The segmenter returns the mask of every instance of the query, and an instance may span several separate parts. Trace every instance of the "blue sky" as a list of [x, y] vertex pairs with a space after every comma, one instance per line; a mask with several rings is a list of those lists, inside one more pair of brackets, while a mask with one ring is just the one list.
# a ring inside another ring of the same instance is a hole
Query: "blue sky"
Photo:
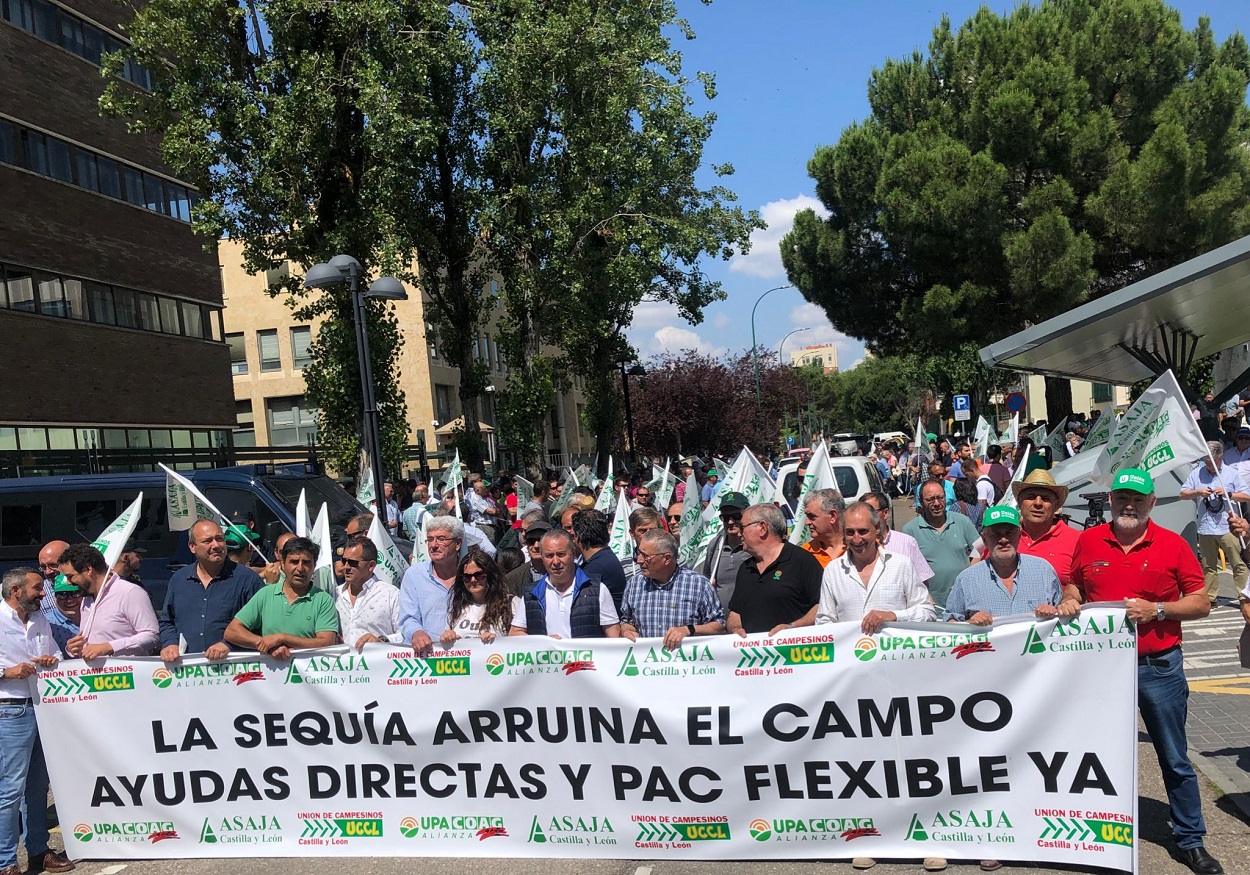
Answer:
[[[679, 44], [688, 76], [701, 69], [716, 73], [718, 96], [710, 105], [719, 118], [704, 155], [708, 163], [732, 162], [737, 173], [726, 181], [745, 208], [759, 209], [771, 228], [756, 234], [750, 255], [727, 264], [717, 261], [705, 265], [710, 275], [722, 282], [729, 298], [709, 308], [701, 325], [689, 326], [666, 305], [644, 304], [638, 309], [629, 337], [644, 359], [657, 353], [692, 348], [717, 354], [748, 349], [751, 344], [750, 310], [762, 292], [787, 283], [777, 247], [796, 210], [819, 205], [805, 165], [818, 146], [834, 143], [845, 126], [867, 115], [867, 81], [872, 69], [889, 57], [900, 57], [927, 46], [933, 27], [946, 12], [956, 28], [984, 4], [967, 0], [948, 0], [944, 3], [895, 0], [717, 0], [708, 6], [697, 0], [677, 0], [678, 10], [691, 24], [698, 38]], [[785, 354], [806, 344], [832, 342], [838, 344], [840, 366], [847, 369], [863, 357], [863, 343], [836, 333], [820, 309], [805, 302], [797, 290], [775, 290], [758, 309], [756, 323], [758, 343], [775, 351], [789, 332], [804, 328], [785, 340]], [[1174, 0], [1187, 28], [1194, 28], [1200, 15], [1207, 14], [1219, 42], [1235, 30], [1250, 35], [1250, 3], [1245, 0]], [[984, 3], [1003, 15], [1017, 3]]]

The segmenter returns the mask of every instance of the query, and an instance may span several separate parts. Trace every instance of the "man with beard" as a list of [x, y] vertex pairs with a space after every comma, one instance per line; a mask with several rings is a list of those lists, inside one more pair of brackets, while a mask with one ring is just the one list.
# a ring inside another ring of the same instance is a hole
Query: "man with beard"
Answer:
[[287, 541], [281, 553], [283, 582], [263, 586], [243, 607], [225, 630], [225, 642], [237, 647], [258, 651], [278, 660], [290, 660], [293, 650], [325, 647], [339, 643], [339, 619], [332, 597], [323, 591], [313, 588], [312, 574], [319, 552], [317, 546], [308, 538], [294, 537]]
[[1202, 813], [1199, 784], [1187, 752], [1186, 726], [1189, 689], [1183, 668], [1181, 623], [1205, 618], [1210, 612], [1202, 569], [1189, 544], [1179, 535], [1149, 520], [1156, 501], [1152, 478], [1145, 470], [1129, 468], [1115, 474], [1110, 491], [1112, 522], [1086, 530], [1079, 537], [1072, 565], [1072, 582], [1085, 601], [1124, 601], [1127, 618], [1138, 625], [1138, 698], [1140, 714], [1157, 752], [1169, 799], [1170, 815], [1180, 860], [1194, 872], [1213, 875], [1224, 872], [1221, 865], [1204, 849], [1205, 824]]

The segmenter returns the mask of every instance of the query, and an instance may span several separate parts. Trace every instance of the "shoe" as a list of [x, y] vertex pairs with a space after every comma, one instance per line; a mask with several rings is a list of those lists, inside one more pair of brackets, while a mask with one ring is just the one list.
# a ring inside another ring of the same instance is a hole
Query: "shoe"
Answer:
[[947, 866], [947, 862], [945, 858], [936, 857], [924, 858], [923, 865], [924, 870], [928, 872], [937, 872], [945, 870]]
[[987, 872], [991, 871], [995, 871], [1002, 868], [1002, 862], [995, 860], [980, 860], [980, 869]]
[[0, 875], [23, 875], [23, 871], [19, 865], [14, 864], [6, 867], [0, 871]]
[[1178, 859], [1192, 871], [1201, 875], [1221, 875], [1224, 871], [1220, 863], [1209, 854], [1202, 845], [1188, 849], [1179, 849], [1178, 854]]
[[[876, 865], [875, 859], [864, 857], [855, 857], [852, 862], [853, 868], [857, 870], [866, 870], [871, 868]], [[0, 875], [11, 875], [7, 872], [0, 872]]]
[[75, 864], [63, 853], [50, 849], [42, 854], [36, 854], [29, 861], [28, 875], [34, 875], [39, 872], [54, 873], [62, 873], [74, 870]]

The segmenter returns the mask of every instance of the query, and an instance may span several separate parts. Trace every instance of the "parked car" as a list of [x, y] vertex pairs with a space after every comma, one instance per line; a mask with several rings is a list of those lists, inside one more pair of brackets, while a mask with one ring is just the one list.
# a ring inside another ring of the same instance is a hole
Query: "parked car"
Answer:
[[[838, 488], [848, 504], [861, 498], [866, 494], [873, 491], [884, 492], [884, 487], [876, 468], [863, 456], [831, 457], [830, 462]], [[802, 483], [797, 476], [798, 460], [788, 460], [782, 464], [778, 472], [777, 481], [783, 501], [783, 509], [791, 519], [798, 513], [797, 503], [802, 489]]]
[[[139, 573], [142, 583], [159, 609], [171, 574], [193, 561], [185, 532], [168, 530], [164, 472], [0, 479], [0, 571], [19, 565], [37, 565], [37, 553], [45, 542], [58, 538], [73, 543], [93, 540], [143, 491], [142, 512], [132, 537], [146, 550]], [[352, 495], [322, 473], [318, 466], [305, 464], [276, 466], [262, 464], [183, 472], [228, 519], [252, 523], [261, 537], [260, 550], [270, 558], [277, 536], [295, 529], [295, 507], [302, 490], [313, 517], [326, 502], [333, 535], [343, 532], [339, 521], [350, 512], [367, 512]]]
[[853, 456], [860, 450], [868, 453], [870, 442], [870, 436], [866, 434], [854, 433], [839, 433], [834, 435], [828, 440], [831, 450], [842, 456]]

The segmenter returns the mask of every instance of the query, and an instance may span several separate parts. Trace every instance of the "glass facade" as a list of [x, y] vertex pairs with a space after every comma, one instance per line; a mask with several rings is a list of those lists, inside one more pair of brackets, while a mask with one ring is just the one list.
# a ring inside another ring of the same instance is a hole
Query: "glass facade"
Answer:
[[[99, 67], [103, 54], [124, 51], [127, 47], [124, 42], [68, 11], [45, 0], [0, 0], [0, 18], [39, 38], [57, 45]], [[127, 60], [122, 68], [122, 78], [145, 91], [151, 91], [151, 73], [141, 65]]]

